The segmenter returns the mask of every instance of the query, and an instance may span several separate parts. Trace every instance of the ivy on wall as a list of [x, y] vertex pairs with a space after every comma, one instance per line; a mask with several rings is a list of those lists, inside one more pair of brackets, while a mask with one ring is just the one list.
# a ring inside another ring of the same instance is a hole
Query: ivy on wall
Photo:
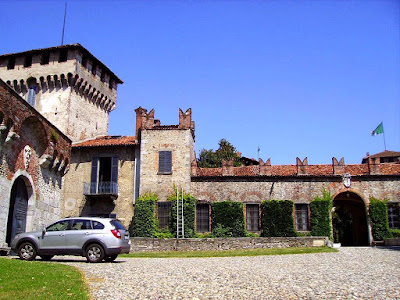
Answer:
[[323, 190], [323, 198], [317, 197], [310, 203], [311, 217], [311, 236], [326, 236], [332, 239], [332, 228], [330, 214], [331, 216], [332, 202], [332, 196], [327, 190]]
[[155, 216], [155, 206], [158, 199], [157, 195], [153, 193], [146, 193], [136, 199], [135, 204], [134, 216], [133, 217], [130, 228], [130, 232], [131, 236], [138, 237], [153, 237], [157, 229], [158, 221]]
[[215, 237], [243, 237], [247, 235], [246, 233], [244, 216], [243, 211], [243, 203], [239, 202], [227, 201], [217, 202], [212, 204], [211, 208], [212, 232]]
[[271, 200], [269, 201], [263, 201], [261, 204], [261, 215], [262, 213], [261, 221], [262, 225], [261, 236], [266, 237], [291, 237], [297, 235], [294, 226], [293, 212], [294, 204], [291, 200]]
[[371, 220], [373, 237], [377, 241], [381, 241], [387, 238], [391, 238], [392, 234], [389, 228], [387, 209], [386, 202], [374, 198], [370, 198], [369, 211], [369, 215]]
[[[196, 199], [189, 194], [183, 194], [184, 202], [184, 234], [185, 238], [191, 238], [195, 237], [195, 221], [196, 203]], [[176, 237], [177, 217], [177, 200], [176, 202], [177, 196], [175, 192], [173, 196], [172, 194], [168, 199], [171, 203], [171, 208], [169, 222], [169, 230], [175, 238]], [[181, 198], [181, 195], [178, 196]]]

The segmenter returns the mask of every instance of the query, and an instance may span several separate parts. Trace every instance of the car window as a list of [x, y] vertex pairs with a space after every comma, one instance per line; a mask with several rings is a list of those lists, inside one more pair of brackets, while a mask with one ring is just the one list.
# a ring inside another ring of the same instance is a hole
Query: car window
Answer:
[[91, 225], [90, 220], [84, 220], [76, 219], [78, 220], [73, 220], [72, 225], [72, 230], [82, 230], [91, 229]]
[[67, 220], [63, 220], [65, 221], [60, 221], [55, 223], [51, 225], [46, 228], [46, 231], [61, 231], [66, 230], [68, 229], [68, 225], [69, 221]]
[[94, 229], [104, 229], [104, 225], [101, 223], [97, 221], [92, 221], [93, 230]]
[[125, 228], [119, 221], [115, 220], [111, 220], [110, 222], [115, 228], [116, 229], [121, 230], [125, 230]]

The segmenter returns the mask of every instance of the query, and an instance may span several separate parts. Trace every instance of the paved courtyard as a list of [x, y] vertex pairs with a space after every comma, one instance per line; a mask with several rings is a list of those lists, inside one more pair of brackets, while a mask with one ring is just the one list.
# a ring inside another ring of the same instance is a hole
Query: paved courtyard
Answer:
[[81, 257], [56, 257], [55, 260], [75, 266], [84, 272], [94, 299], [400, 299], [400, 249], [366, 248], [341, 248], [338, 253], [304, 254], [295, 255], [219, 258], [175, 258], [171, 259], [119, 258], [113, 263], [89, 264]]

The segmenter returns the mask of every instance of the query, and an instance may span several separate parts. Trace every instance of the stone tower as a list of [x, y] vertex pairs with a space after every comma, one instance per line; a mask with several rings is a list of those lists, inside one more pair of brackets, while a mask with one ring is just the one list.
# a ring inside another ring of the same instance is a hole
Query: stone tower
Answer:
[[80, 44], [74, 44], [49, 48], [32, 50], [18, 53], [0, 55], [0, 77], [40, 113], [63, 132], [74, 142], [108, 134], [109, 112], [116, 108], [117, 85], [123, 83], [114, 73]]

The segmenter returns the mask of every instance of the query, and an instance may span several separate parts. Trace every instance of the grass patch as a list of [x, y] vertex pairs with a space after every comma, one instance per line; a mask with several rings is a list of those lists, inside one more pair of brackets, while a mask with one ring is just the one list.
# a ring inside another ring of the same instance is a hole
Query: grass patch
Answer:
[[275, 255], [294, 254], [316, 253], [331, 252], [337, 252], [338, 250], [327, 247], [291, 247], [289, 248], [280, 248], [258, 249], [225, 250], [205, 251], [174, 251], [152, 252], [140, 252], [125, 254], [120, 255], [120, 257], [143, 258], [181, 258], [204, 257], [223, 257], [246, 256]]
[[89, 299], [88, 289], [84, 282], [82, 274], [74, 267], [60, 264], [36, 261], [29, 262], [16, 259], [0, 258], [0, 299], [78, 299]]

